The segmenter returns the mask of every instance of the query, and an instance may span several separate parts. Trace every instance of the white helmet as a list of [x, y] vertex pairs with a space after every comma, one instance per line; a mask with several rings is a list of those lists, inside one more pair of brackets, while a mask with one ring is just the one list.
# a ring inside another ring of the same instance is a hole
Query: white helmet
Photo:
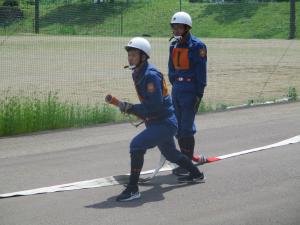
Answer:
[[133, 48], [141, 50], [143, 52], [150, 58], [150, 54], [151, 46], [149, 42], [149, 41], [144, 38], [139, 37], [135, 37], [134, 39], [133, 37], [125, 47], [125, 48], [128, 52], [128, 49]]
[[192, 21], [191, 17], [188, 13], [184, 12], [178, 12], [176, 13], [172, 16], [170, 24], [183, 24], [188, 25], [191, 29], [192, 27]]

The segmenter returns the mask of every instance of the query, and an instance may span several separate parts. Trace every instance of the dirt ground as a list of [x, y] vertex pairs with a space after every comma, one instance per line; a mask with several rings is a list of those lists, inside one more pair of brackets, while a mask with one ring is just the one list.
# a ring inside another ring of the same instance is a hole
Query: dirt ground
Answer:
[[[27, 36], [0, 36], [0, 93], [9, 90], [9, 94], [30, 95], [41, 95], [50, 91], [57, 92], [60, 99], [73, 102], [90, 103], [103, 102], [104, 96], [109, 93], [130, 101], [137, 101], [135, 91], [132, 83], [130, 71], [122, 68], [127, 64], [126, 53], [123, 46], [127, 43], [130, 38], [120, 38], [69, 36]], [[205, 95], [205, 101], [213, 105], [222, 103], [230, 105], [244, 103], [252, 99], [263, 98], [267, 100], [286, 96], [289, 87], [295, 87], [300, 92], [300, 41], [294, 40], [219, 39], [202, 39], [208, 45], [208, 84]], [[167, 76], [168, 45], [168, 38], [149, 38], [152, 45], [152, 53], [150, 61], [155, 65]]]

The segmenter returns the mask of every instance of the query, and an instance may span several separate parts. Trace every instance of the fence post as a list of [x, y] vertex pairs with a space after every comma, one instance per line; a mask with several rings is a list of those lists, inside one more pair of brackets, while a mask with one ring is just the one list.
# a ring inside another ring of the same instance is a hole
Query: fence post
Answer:
[[123, 34], [123, 6], [121, 10], [120, 21], [120, 25], [121, 25], [120, 29], [121, 37]]
[[290, 26], [289, 39], [293, 39], [295, 38], [296, 26], [296, 22], [295, 7], [295, 0], [290, 0]]
[[35, 33], [39, 33], [39, 0], [35, 0]]

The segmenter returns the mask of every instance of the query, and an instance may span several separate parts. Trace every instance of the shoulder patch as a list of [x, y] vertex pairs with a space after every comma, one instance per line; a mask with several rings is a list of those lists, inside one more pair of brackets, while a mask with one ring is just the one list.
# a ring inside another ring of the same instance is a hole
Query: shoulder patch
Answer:
[[150, 82], [152, 83], [148, 83], [147, 86], [147, 92], [153, 93], [154, 91], [155, 93], [155, 87], [154, 83]]
[[200, 47], [199, 53], [200, 57], [205, 58], [207, 56], [207, 52], [206, 48], [202, 47], [201, 49]]

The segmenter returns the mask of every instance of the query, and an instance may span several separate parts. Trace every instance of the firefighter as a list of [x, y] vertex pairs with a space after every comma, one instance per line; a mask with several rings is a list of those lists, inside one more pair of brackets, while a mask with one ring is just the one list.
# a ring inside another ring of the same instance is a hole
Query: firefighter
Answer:
[[[194, 123], [195, 117], [204, 94], [204, 90], [206, 86], [207, 68], [207, 49], [204, 43], [190, 33], [192, 26], [192, 20], [189, 14], [185, 12], [177, 12], [172, 16], [170, 24], [174, 36], [170, 42], [169, 55], [168, 72], [169, 80], [172, 85], [172, 98], [178, 123], [178, 132], [176, 136], [181, 152], [192, 159], [194, 152], [195, 140], [194, 136], [196, 132], [196, 128]], [[180, 176], [188, 175], [188, 171], [181, 167], [178, 167], [173, 170], [173, 174]], [[202, 156], [202, 160], [205, 161], [205, 157]]]
[[162, 74], [152, 65], [148, 62], [151, 47], [149, 42], [143, 38], [137, 37], [130, 40], [125, 47], [128, 55], [129, 68], [132, 69], [132, 76], [136, 91], [140, 101], [140, 104], [131, 104], [127, 102], [120, 102], [119, 107], [121, 112], [135, 115], [144, 120], [146, 128], [143, 131], [133, 138], [130, 144], [131, 169], [130, 171], [129, 182], [124, 191], [117, 197], [116, 201], [129, 201], [141, 197], [138, 186], [139, 177], [143, 166], [145, 152], [149, 149], [157, 146], [161, 153], [170, 161], [177, 164], [181, 167], [185, 169], [191, 173], [186, 176], [178, 178], [178, 182], [182, 183], [201, 182], [205, 181], [204, 174], [198, 170], [187, 156], [176, 149], [174, 137], [177, 132], [177, 122], [171, 98], [168, 92], [166, 84]]

